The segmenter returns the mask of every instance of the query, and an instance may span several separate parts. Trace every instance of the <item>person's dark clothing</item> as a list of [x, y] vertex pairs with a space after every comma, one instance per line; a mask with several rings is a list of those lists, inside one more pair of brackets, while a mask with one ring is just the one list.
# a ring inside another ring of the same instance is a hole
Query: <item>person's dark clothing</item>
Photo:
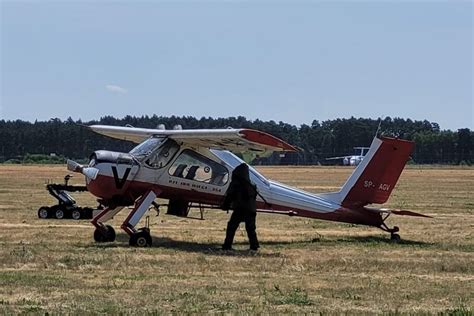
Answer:
[[226, 236], [223, 249], [231, 249], [235, 233], [241, 222], [245, 222], [245, 225], [250, 245], [250, 249], [257, 250], [259, 247], [256, 231], [256, 202], [257, 190], [255, 185], [251, 183], [249, 176], [249, 170], [247, 164], [243, 163], [234, 169], [231, 182], [225, 196], [222, 208], [226, 210], [233, 209], [233, 212], [227, 226]]
[[255, 250], [259, 249], [259, 243], [257, 238], [256, 229], [256, 213], [243, 214], [243, 213], [234, 210], [229, 221], [227, 225], [226, 236], [224, 244], [222, 248], [225, 250], [231, 250], [235, 233], [241, 222], [245, 222], [245, 226], [250, 245], [250, 249]]

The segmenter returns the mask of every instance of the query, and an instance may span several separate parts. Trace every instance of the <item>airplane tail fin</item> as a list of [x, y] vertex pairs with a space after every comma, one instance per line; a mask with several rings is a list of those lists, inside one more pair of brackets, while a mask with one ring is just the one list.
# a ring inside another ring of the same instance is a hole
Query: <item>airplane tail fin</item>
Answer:
[[414, 147], [415, 142], [384, 137], [379, 138], [375, 137], [368, 152], [362, 161], [353, 172], [339, 192], [330, 193], [324, 194], [325, 197], [345, 207], [351, 208], [364, 206], [373, 203], [382, 204], [386, 202], [398, 180], [401, 173]]

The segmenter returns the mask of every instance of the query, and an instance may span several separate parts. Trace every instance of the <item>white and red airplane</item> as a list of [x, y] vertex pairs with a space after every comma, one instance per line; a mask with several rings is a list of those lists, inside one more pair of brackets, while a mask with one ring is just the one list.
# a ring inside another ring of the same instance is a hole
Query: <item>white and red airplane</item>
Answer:
[[[244, 162], [231, 152], [296, 151], [295, 147], [267, 133], [249, 129], [179, 130], [148, 129], [128, 127], [95, 125], [88, 127], [93, 131], [114, 138], [140, 143], [128, 153], [124, 153], [100, 150], [93, 153], [87, 166], [83, 166], [73, 161], [68, 160], [68, 169], [85, 175], [87, 188], [106, 207], [91, 222], [95, 226], [94, 239], [98, 242], [115, 241], [115, 230], [105, 223], [127, 206], [134, 206], [121, 226], [130, 237], [130, 245], [143, 247], [153, 244], [148, 227], [137, 229], [137, 225], [151, 205], [158, 206], [155, 201], [157, 197], [169, 200], [168, 213], [186, 217], [191, 206], [219, 208], [229, 184], [233, 169]], [[267, 179], [249, 165], [251, 181], [258, 187], [257, 207], [259, 212], [264, 212], [374, 226], [390, 233], [392, 239], [399, 240], [398, 227], [389, 228], [384, 222], [390, 214], [424, 216], [410, 211], [380, 209], [368, 206], [373, 203], [381, 204], [386, 202], [396, 183], [414, 146], [413, 142], [391, 138], [375, 137], [365, 157], [338, 192], [314, 194]]]

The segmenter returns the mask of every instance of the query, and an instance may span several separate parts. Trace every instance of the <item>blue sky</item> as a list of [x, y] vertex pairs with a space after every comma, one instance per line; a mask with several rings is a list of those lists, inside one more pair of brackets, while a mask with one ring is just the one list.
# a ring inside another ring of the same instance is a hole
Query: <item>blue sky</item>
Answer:
[[242, 115], [252, 119], [283, 121], [298, 125], [311, 123], [313, 119], [323, 120], [349, 116], [375, 118], [383, 116], [423, 119], [438, 122], [443, 129], [474, 128], [473, 92], [473, 6], [471, 1], [389, 1], [385, 2], [245, 1], [113, 2], [109, 1], [17, 2], [1, 1], [1, 88], [0, 119], [46, 120], [53, 117], [89, 120], [106, 115], [181, 115], [222, 117]]

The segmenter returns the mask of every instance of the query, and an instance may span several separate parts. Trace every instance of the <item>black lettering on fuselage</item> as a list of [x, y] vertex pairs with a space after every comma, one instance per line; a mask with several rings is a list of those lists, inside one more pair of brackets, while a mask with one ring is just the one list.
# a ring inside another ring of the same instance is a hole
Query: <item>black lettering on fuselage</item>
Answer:
[[118, 175], [117, 169], [115, 166], [111, 166], [115, 182], [116, 188], [119, 189], [123, 188], [124, 185], [128, 177], [131, 170], [131, 168], [126, 168], [126, 169], [122, 178], [121, 180]]

